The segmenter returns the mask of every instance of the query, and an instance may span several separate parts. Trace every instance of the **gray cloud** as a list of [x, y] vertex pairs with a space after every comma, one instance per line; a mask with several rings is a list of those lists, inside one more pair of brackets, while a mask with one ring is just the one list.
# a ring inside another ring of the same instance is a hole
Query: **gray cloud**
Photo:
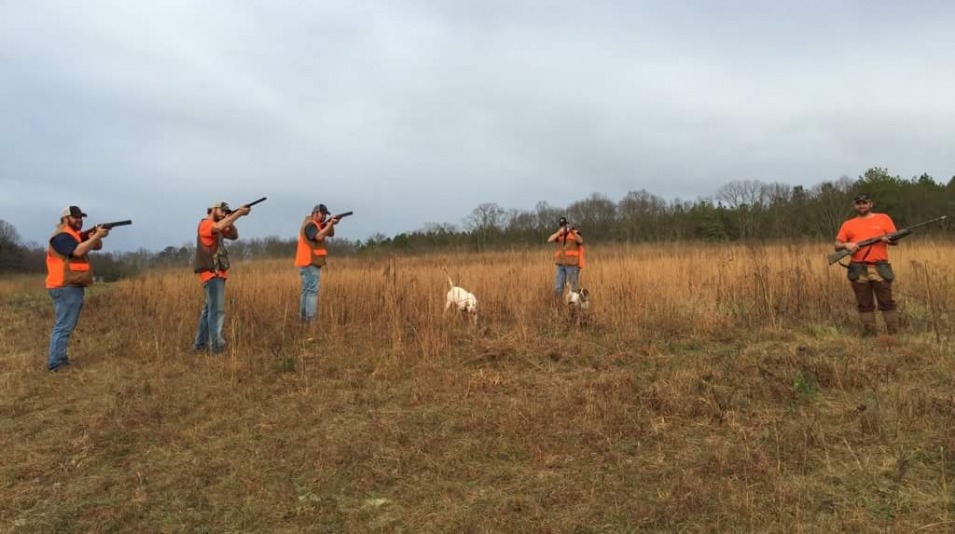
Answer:
[[7, 2], [0, 5], [0, 218], [13, 223], [27, 240], [43, 241], [63, 204], [78, 203], [97, 220], [132, 217], [137, 226], [111, 236], [114, 246], [152, 248], [189, 242], [206, 205], [220, 197], [237, 204], [266, 194], [271, 198], [242, 223], [244, 236], [293, 235], [300, 219], [315, 201], [358, 212], [339, 235], [355, 238], [414, 229], [429, 221], [458, 222], [480, 202], [496, 202], [506, 207], [531, 208], [539, 199], [560, 205], [599, 191], [614, 197], [642, 187], [670, 198], [708, 195], [729, 179], [755, 179], [809, 184], [880, 165], [905, 176], [927, 172], [942, 180], [953, 174], [947, 140], [952, 137], [955, 52], [950, 34], [954, 9], [944, 2], [705, 2], [692, 2], [375, 2], [269, 3], [193, 2]]

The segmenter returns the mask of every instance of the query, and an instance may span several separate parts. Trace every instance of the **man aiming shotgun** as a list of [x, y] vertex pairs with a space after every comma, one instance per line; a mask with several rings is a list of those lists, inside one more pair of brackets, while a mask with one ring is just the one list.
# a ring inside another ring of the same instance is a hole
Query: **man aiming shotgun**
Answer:
[[225, 349], [225, 340], [223, 336], [225, 295], [224, 297], [225, 283], [230, 265], [227, 249], [224, 245], [224, 239], [236, 240], [239, 236], [235, 223], [239, 218], [249, 214], [252, 206], [264, 201], [266, 196], [233, 211], [225, 201], [214, 202], [207, 210], [207, 217], [200, 220], [197, 231], [194, 271], [198, 275], [205, 294], [205, 301], [201, 312], [193, 348], [195, 352], [210, 351], [217, 354]]
[[321, 273], [321, 269], [326, 263], [327, 250], [325, 244], [325, 239], [334, 236], [335, 225], [343, 218], [352, 215], [351, 211], [342, 213], [329, 217], [329, 211], [324, 204], [316, 204], [313, 209], [311, 214], [305, 218], [299, 229], [296, 255], [294, 264], [298, 268], [302, 284], [300, 300], [300, 318], [305, 324], [314, 321], [317, 317], [319, 288]]
[[583, 238], [578, 229], [564, 217], [560, 217], [558, 221], [559, 229], [548, 237], [547, 242], [558, 244], [554, 257], [556, 268], [554, 298], [554, 303], [558, 305], [567, 284], [572, 292], [578, 291], [579, 277], [580, 270], [583, 266], [582, 256], [583, 246]]
[[[98, 225], [87, 231], [81, 231], [86, 214], [77, 206], [68, 206], [62, 211], [57, 225], [48, 242], [46, 254], [47, 277], [46, 286], [53, 302], [54, 310], [54, 324], [51, 334], [47, 365], [50, 371], [59, 371], [72, 365], [67, 354], [68, 342], [77, 323], [84, 304], [85, 288], [93, 284], [94, 278], [91, 264], [88, 256], [90, 252], [102, 249], [102, 240], [109, 235], [111, 227], [121, 225], [117, 222]], [[132, 221], [123, 221], [130, 225]]]

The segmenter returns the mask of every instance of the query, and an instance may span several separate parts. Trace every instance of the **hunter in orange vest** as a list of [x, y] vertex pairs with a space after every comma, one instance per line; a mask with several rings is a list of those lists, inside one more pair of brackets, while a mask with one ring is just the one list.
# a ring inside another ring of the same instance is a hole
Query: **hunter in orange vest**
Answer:
[[302, 286], [300, 301], [300, 317], [303, 322], [310, 322], [316, 319], [321, 268], [326, 264], [327, 251], [325, 245], [325, 239], [334, 236], [334, 227], [339, 220], [335, 218], [328, 218], [329, 212], [325, 204], [317, 204], [313, 209], [311, 215], [305, 218], [299, 228], [295, 265], [299, 270]]
[[561, 217], [558, 222], [559, 229], [548, 238], [547, 243], [556, 243], [558, 247], [554, 255], [557, 268], [555, 282], [555, 300], [559, 302], [566, 285], [570, 286], [571, 291], [578, 291], [579, 272], [583, 265], [583, 238], [575, 227], [569, 223], [565, 217]]
[[102, 249], [102, 239], [109, 235], [109, 230], [98, 226], [88, 232], [82, 232], [83, 220], [87, 215], [77, 206], [69, 206], [62, 211], [59, 224], [49, 239], [46, 257], [47, 274], [46, 286], [53, 301], [55, 321], [51, 335], [48, 357], [48, 368], [52, 371], [58, 371], [70, 365], [67, 350], [69, 339], [77, 323], [84, 301], [85, 287], [93, 284], [93, 275], [88, 256], [89, 251]]
[[235, 223], [238, 218], [249, 214], [252, 209], [248, 206], [242, 206], [235, 210], [231, 210], [227, 203], [219, 201], [207, 208], [207, 217], [200, 221], [197, 228], [196, 249], [194, 261], [194, 272], [198, 275], [205, 294], [205, 300], [200, 316], [193, 350], [198, 352], [210, 350], [217, 354], [225, 349], [225, 340], [223, 335], [224, 319], [224, 292], [229, 266], [228, 253], [223, 243], [223, 239], [236, 240], [239, 236]]

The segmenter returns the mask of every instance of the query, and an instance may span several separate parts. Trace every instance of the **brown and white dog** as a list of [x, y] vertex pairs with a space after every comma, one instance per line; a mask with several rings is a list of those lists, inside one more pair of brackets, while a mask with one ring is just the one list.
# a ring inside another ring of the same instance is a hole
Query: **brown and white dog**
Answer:
[[446, 295], [445, 314], [450, 310], [455, 310], [461, 314], [468, 316], [475, 325], [477, 323], [478, 315], [478, 301], [475, 295], [460, 287], [455, 285], [449, 275], [448, 280], [450, 288]]
[[582, 288], [576, 291], [569, 291], [565, 298], [567, 305], [573, 309], [583, 311], [589, 309], [590, 303], [590, 294], [589, 290], [585, 288]]

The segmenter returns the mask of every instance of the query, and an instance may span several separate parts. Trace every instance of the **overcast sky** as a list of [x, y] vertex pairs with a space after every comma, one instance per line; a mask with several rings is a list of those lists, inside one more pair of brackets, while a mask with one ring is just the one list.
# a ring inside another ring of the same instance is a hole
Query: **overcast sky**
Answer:
[[196, 225], [210, 203], [221, 198], [235, 205], [268, 195], [239, 226], [244, 237], [294, 236], [302, 219], [318, 201], [336, 211], [355, 210], [337, 234], [354, 239], [418, 229], [428, 222], [459, 223], [479, 203], [494, 202], [506, 208], [530, 209], [542, 199], [560, 207], [599, 191], [616, 201], [628, 191], [645, 189], [669, 199], [707, 197], [728, 180], [760, 180], [809, 185], [882, 166], [906, 178], [926, 172], [944, 182], [955, 173], [955, 3], [940, 1], [563, 1], [559, 0], [401, 1], [84, 1], [0, 0], [0, 218], [14, 225], [25, 241], [45, 242], [64, 205], [79, 204], [95, 222], [132, 218], [135, 226], [116, 230], [108, 239], [114, 249], [156, 248], [193, 242]]

